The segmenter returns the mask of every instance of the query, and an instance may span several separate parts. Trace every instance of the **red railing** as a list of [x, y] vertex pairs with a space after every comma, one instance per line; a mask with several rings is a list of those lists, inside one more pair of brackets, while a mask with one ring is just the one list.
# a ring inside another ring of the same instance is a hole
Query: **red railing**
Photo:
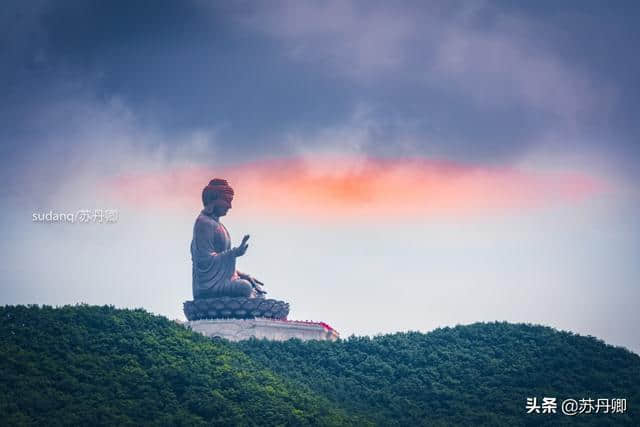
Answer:
[[338, 333], [337, 331], [328, 324], [324, 322], [319, 322], [307, 320], [297, 320], [281, 319], [277, 319], [280, 321], [290, 323], [300, 323], [314, 325], [319, 325], [323, 327], [324, 329]]

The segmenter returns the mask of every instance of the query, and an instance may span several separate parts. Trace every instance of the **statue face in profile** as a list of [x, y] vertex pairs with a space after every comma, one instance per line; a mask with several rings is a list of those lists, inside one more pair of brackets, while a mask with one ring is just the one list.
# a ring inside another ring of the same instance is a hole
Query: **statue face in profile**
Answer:
[[214, 217], [221, 217], [226, 215], [228, 211], [232, 208], [232, 204], [233, 196], [223, 195], [219, 198], [210, 202], [211, 206], [210, 209]]
[[226, 180], [220, 179], [213, 179], [204, 189], [202, 195], [202, 200], [205, 208], [203, 212], [215, 218], [225, 216], [232, 206], [232, 202], [234, 195], [233, 189], [228, 184]]

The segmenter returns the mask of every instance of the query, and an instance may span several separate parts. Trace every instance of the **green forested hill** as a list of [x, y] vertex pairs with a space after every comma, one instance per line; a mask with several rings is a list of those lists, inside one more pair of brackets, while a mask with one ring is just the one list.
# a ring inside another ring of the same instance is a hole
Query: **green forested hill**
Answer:
[[[545, 424], [640, 425], [638, 407], [640, 400], [640, 357], [624, 349], [611, 347], [598, 340], [538, 326], [491, 323], [439, 329], [429, 333], [401, 333], [370, 338], [354, 337], [336, 342], [271, 342], [254, 340], [237, 343], [206, 339], [171, 321], [140, 310], [119, 310], [112, 307], [70, 306], [60, 308], [0, 307], [0, 424], [195, 425], [431, 425], [536, 425]], [[527, 396], [564, 398], [627, 398], [627, 414], [577, 415], [527, 415], [524, 407]]]
[[[640, 425], [640, 357], [625, 349], [612, 347], [592, 337], [585, 337], [540, 326], [503, 323], [477, 323], [472, 325], [438, 329], [426, 334], [414, 332], [373, 337], [353, 337], [336, 343], [291, 341], [287, 342], [248, 341], [238, 344], [246, 353], [274, 371], [305, 385], [343, 407], [353, 411], [365, 411], [378, 423], [384, 425], [497, 425], [589, 424], [594, 425]], [[626, 415], [578, 415], [573, 417], [560, 414], [560, 402], [568, 398], [628, 398]], [[526, 398], [536, 396], [540, 402], [543, 397], [557, 397], [558, 415], [526, 415]]]
[[56, 308], [18, 307], [0, 307], [0, 424], [5, 425], [177, 425], [255, 425], [358, 424], [362, 422], [304, 387], [292, 385], [271, 371], [260, 366], [227, 342], [214, 342], [162, 317], [154, 316], [142, 310], [119, 310], [111, 307], [71, 306]]

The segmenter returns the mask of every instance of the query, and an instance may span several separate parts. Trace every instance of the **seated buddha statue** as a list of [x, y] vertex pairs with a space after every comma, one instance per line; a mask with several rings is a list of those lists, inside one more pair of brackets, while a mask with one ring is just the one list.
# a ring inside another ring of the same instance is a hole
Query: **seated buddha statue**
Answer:
[[212, 179], [202, 192], [202, 200], [204, 208], [196, 219], [193, 231], [193, 238], [191, 244], [192, 270], [192, 283], [194, 300], [205, 298], [228, 297], [263, 298], [266, 293], [262, 288], [264, 284], [249, 275], [236, 270], [236, 259], [245, 254], [248, 244], [249, 235], [245, 235], [240, 245], [236, 247], [231, 247], [231, 239], [228, 231], [220, 220], [231, 209], [234, 192], [225, 179]]

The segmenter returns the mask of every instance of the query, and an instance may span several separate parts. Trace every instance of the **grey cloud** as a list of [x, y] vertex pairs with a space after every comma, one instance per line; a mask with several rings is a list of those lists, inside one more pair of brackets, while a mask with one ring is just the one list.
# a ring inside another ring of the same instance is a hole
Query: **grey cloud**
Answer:
[[[631, 73], [640, 70], [640, 62], [631, 47], [639, 35], [632, 17], [638, 15], [638, 8], [616, 7], [611, 9], [597, 3], [585, 3], [581, 9], [569, 4], [517, 4], [497, 2], [402, 2], [398, 3], [353, 1], [307, 2], [264, 2], [238, 19], [246, 28], [280, 42], [291, 63], [307, 64], [328, 76], [350, 82], [356, 102], [372, 105], [379, 113], [376, 118], [383, 121], [388, 117], [400, 116], [407, 122], [416, 123], [417, 143], [423, 154], [439, 153], [445, 156], [495, 162], [514, 161], [548, 143], [548, 134], [565, 135], [560, 147], [547, 147], [555, 153], [571, 148], [596, 157], [608, 159], [611, 166], [633, 176], [637, 170], [639, 128], [632, 112], [640, 108], [637, 85]], [[402, 154], [403, 146], [395, 146]]]
[[[372, 155], [431, 155], [482, 162], [512, 162], [538, 146], [550, 134], [563, 135], [566, 140], [577, 141], [575, 149], [617, 154], [612, 161], [636, 168], [628, 159], [637, 158], [638, 126], [631, 113], [637, 105], [629, 72], [622, 66], [599, 69], [584, 59], [580, 27], [564, 33], [558, 28], [572, 22], [575, 12], [518, 7], [498, 3], [430, 2], [239, 2], [223, 4], [200, 2], [149, 2], [121, 2], [9, 3], [2, 18], [2, 58], [7, 65], [0, 70], [0, 87], [8, 95], [0, 110], [0, 135], [5, 163], [19, 163], [38, 147], [43, 153], [52, 150], [51, 144], [78, 143], [76, 139], [54, 137], [60, 126], [49, 129], [41, 117], [61, 105], [84, 104], [96, 110], [107, 109], [112, 99], [119, 99], [134, 116], [140, 128], [155, 129], [163, 138], [140, 138], [138, 144], [152, 150], [159, 140], [178, 149], [188, 134], [215, 129], [218, 159], [232, 160], [283, 155], [312, 150], [323, 141], [336, 140], [342, 132], [366, 134], [368, 142], [358, 147]], [[612, 28], [616, 22], [609, 16], [603, 24], [590, 23], [587, 29], [603, 29], [603, 46], [619, 38]], [[370, 109], [364, 121], [353, 124], [361, 104]], [[626, 79], [621, 83], [602, 75], [610, 71]], [[78, 121], [60, 114], [58, 120], [74, 125]], [[637, 61], [630, 60], [626, 66], [637, 69]]]
[[[278, 7], [266, 8], [245, 23], [285, 42], [293, 59], [313, 62], [348, 75], [360, 83], [376, 86], [379, 79], [409, 79], [418, 90], [424, 84], [446, 87], [462, 96], [467, 96], [484, 106], [518, 103], [565, 117], [572, 116], [591, 109], [600, 94], [591, 81], [589, 74], [566, 63], [548, 46], [544, 49], [529, 41], [535, 39], [535, 28], [517, 17], [503, 16], [492, 6], [463, 5], [454, 11], [437, 3], [422, 3], [413, 7], [384, 3], [332, 1], [319, 3], [303, 2], [281, 2]], [[479, 27], [478, 20], [485, 14], [496, 16], [493, 23]]]

